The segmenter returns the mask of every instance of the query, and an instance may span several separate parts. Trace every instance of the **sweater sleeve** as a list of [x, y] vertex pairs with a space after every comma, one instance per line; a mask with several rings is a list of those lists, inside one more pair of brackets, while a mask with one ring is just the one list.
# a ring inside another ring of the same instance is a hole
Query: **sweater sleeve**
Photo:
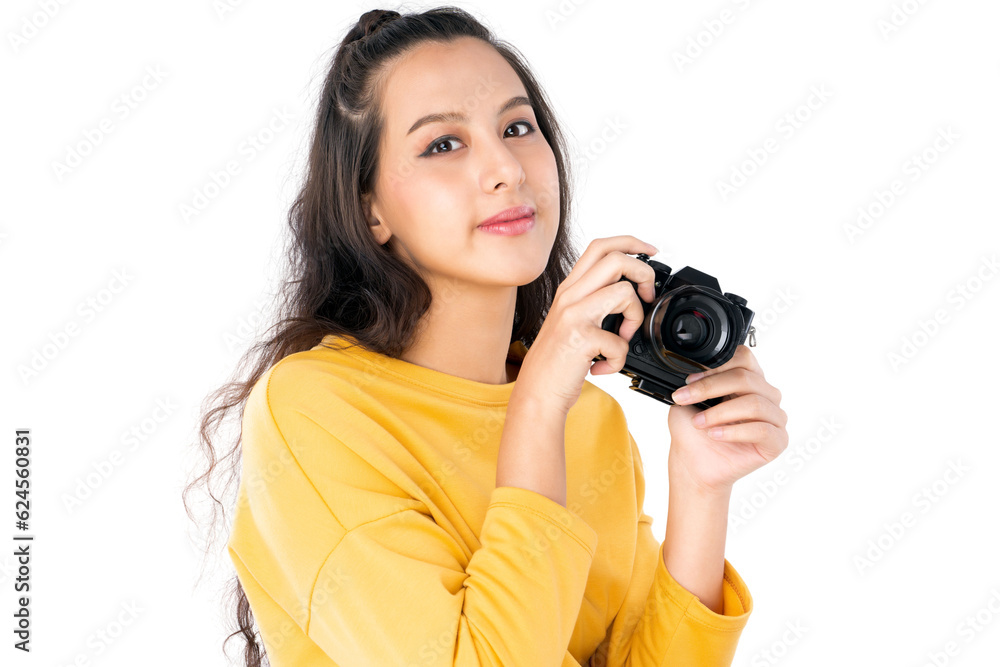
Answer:
[[632, 577], [623, 605], [613, 621], [605, 639], [592, 656], [590, 667], [663, 667], [697, 665], [701, 667], [727, 667], [731, 665], [739, 638], [753, 608], [753, 602], [747, 586], [728, 560], [724, 561], [723, 584], [723, 609], [721, 614], [710, 610], [697, 597], [674, 580], [663, 562], [663, 543], [656, 540], [652, 532], [652, 517], [643, 511], [645, 483], [640, 455], [634, 439], [629, 433], [635, 471], [635, 485], [638, 502], [637, 542]]
[[[503, 666], [562, 666], [578, 615], [599, 535], [580, 516], [540, 493], [517, 487], [496, 487], [491, 493], [479, 536], [480, 547], [469, 554], [449, 531], [442, 527], [418, 499], [360, 482], [354, 488], [336, 483], [336, 503], [327, 494], [329, 475], [315, 475], [298, 455], [305, 448], [344, 453], [343, 466], [358, 465], [351, 448], [307, 416], [294, 410], [277, 411], [279, 425], [268, 405], [247, 415], [244, 428], [244, 478], [267, 478], [267, 483], [243, 485], [244, 505], [238, 549], [232, 550], [255, 587], [265, 592], [334, 663], [344, 665]], [[330, 506], [379, 508], [372, 520], [345, 526]]]

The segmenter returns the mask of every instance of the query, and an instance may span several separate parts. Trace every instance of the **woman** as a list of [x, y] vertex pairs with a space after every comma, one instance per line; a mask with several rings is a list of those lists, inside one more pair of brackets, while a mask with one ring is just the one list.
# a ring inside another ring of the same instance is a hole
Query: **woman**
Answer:
[[[645, 481], [639, 452], [619, 404], [585, 377], [619, 371], [653, 292], [653, 269], [632, 255], [658, 251], [632, 235], [594, 240], [574, 264], [569, 238], [569, 177], [563, 139], [547, 100], [519, 54], [460, 9], [441, 8], [418, 14], [371, 10], [349, 31], [336, 53], [320, 99], [306, 182], [288, 218], [295, 238], [284, 313], [249, 380], [231, 385], [224, 404], [207, 413], [201, 431], [214, 467], [208, 432], [230, 408], [243, 404], [241, 440], [228, 456], [242, 456], [242, 470], [228, 550], [237, 574], [237, 616], [247, 665], [262, 664], [253, 622], [274, 665], [665, 665], [729, 665], [753, 604], [745, 584], [723, 555], [729, 496], [734, 481], [776, 457], [788, 444], [780, 398], [745, 345], [727, 364], [689, 378], [688, 391], [670, 410], [669, 507], [665, 539], [658, 543], [643, 508]], [[601, 329], [602, 318], [616, 312], [625, 318], [618, 335]], [[729, 400], [702, 412], [689, 405], [717, 395]]]

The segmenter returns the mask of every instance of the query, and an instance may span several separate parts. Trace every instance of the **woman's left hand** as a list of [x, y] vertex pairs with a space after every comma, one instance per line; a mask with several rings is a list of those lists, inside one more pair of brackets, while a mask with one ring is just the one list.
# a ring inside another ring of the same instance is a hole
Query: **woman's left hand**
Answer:
[[[671, 441], [668, 462], [670, 481], [690, 485], [704, 493], [728, 493], [737, 480], [773, 460], [788, 446], [787, 414], [780, 407], [781, 392], [766, 381], [759, 364], [747, 346], [739, 345], [733, 357], [723, 365], [704, 371], [702, 377], [674, 392], [668, 418]], [[705, 410], [691, 405], [712, 397], [727, 397], [721, 403]], [[678, 400], [678, 392], [690, 389], [690, 396]], [[714, 429], [722, 429], [716, 437]]]

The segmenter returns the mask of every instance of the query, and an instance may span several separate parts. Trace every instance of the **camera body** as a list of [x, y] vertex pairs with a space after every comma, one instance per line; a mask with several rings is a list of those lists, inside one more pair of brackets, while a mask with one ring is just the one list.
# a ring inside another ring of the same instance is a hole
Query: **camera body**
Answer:
[[[723, 365], [735, 354], [736, 348], [750, 336], [750, 345], [755, 346], [754, 329], [751, 324], [755, 312], [746, 307], [746, 300], [735, 294], [722, 292], [717, 278], [690, 267], [685, 267], [672, 274], [669, 266], [651, 259], [645, 254], [638, 254], [637, 258], [649, 264], [655, 270], [654, 299], [650, 304], [640, 299], [644, 310], [643, 322], [631, 339], [625, 365], [619, 372], [632, 378], [631, 389], [670, 405], [672, 392], [685, 384], [687, 375]], [[603, 318], [602, 329], [618, 334], [624, 315], [616, 313]], [[704, 409], [721, 403], [724, 398], [717, 397], [693, 404]], [[593, 360], [606, 359], [602, 354]], [[638, 284], [629, 281], [635, 289]]]

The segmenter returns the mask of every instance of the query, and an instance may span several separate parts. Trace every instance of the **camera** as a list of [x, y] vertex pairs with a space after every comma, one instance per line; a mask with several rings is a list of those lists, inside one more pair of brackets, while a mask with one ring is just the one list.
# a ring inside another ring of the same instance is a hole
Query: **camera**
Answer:
[[[717, 278], [690, 267], [685, 267], [672, 274], [669, 266], [651, 259], [645, 254], [638, 254], [637, 258], [649, 264], [655, 270], [654, 299], [650, 304], [640, 299], [644, 310], [643, 322], [630, 340], [625, 365], [619, 372], [632, 378], [630, 388], [669, 405], [674, 405], [670, 397], [675, 390], [684, 385], [687, 375], [723, 365], [734, 356], [737, 347], [750, 337], [750, 346], [755, 346], [755, 330], [751, 323], [755, 313], [746, 307], [746, 299], [732, 293], [722, 293]], [[604, 318], [602, 329], [618, 334], [624, 315], [615, 313]], [[704, 409], [716, 405], [726, 399], [715, 397], [693, 404]], [[593, 361], [605, 359], [602, 354]], [[638, 284], [629, 281], [635, 289]]]

